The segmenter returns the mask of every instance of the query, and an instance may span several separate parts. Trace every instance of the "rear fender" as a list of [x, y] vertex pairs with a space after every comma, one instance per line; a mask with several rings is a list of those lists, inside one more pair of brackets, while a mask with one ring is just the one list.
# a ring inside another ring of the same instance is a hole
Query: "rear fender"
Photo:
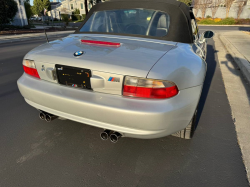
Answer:
[[197, 86], [203, 84], [205, 78], [206, 72], [206, 62], [193, 51], [192, 45], [188, 44], [178, 44], [178, 47], [174, 48], [164, 55], [153, 67], [150, 71], [147, 77], [148, 78], [164, 80], [168, 80], [174, 82], [178, 86], [179, 90]]

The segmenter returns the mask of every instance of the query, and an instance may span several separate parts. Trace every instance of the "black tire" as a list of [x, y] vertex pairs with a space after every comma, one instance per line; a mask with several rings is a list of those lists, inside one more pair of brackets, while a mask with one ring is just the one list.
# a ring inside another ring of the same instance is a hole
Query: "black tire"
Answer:
[[171, 135], [173, 136], [185, 139], [191, 139], [193, 137], [196, 127], [196, 126], [197, 110], [196, 110], [193, 117], [188, 126], [184, 129], [174, 134]]

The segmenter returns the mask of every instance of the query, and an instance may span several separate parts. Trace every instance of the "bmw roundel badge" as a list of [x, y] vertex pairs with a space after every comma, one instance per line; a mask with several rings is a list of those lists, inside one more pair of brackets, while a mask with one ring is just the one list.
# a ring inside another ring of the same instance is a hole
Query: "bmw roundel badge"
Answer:
[[78, 57], [79, 56], [83, 55], [85, 53], [82, 51], [78, 51], [74, 53], [74, 56]]

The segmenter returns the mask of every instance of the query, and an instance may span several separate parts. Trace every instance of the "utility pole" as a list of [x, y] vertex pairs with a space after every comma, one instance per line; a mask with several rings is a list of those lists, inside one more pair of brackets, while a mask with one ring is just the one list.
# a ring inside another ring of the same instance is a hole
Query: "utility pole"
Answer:
[[84, 0], [85, 8], [85, 12], [87, 16], [88, 13], [88, 0]]

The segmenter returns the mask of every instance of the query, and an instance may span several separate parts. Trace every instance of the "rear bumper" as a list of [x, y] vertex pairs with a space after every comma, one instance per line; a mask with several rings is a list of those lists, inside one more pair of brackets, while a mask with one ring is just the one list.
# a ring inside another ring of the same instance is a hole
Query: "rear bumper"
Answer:
[[27, 103], [36, 108], [67, 119], [105, 129], [108, 129], [120, 132], [126, 137], [130, 137], [147, 139], [163, 137], [172, 134], [185, 128], [192, 118], [200, 96], [202, 86], [198, 86], [180, 91], [178, 95], [170, 99], [160, 100], [152, 100], [128, 98], [120, 96], [100, 93], [77, 89], [72, 88], [41, 80], [33, 78], [24, 73], [18, 81], [18, 87], [22, 95], [25, 99]]

